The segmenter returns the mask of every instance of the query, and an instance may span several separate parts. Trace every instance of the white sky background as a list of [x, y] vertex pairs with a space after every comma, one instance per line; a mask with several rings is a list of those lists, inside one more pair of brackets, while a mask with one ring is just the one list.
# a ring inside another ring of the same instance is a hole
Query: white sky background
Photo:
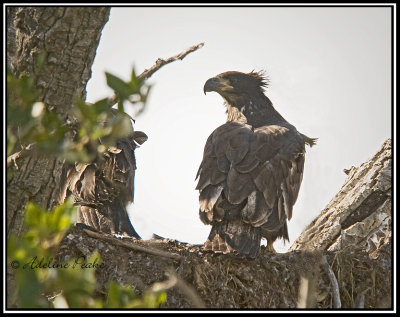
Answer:
[[137, 74], [153, 65], [157, 59], [173, 56], [200, 42], [205, 42], [205, 46], [184, 59], [165, 66], [150, 78], [149, 83], [153, 85], [145, 112], [136, 118], [135, 130], [142, 130], [149, 136], [148, 141], [136, 151], [137, 167], [135, 186], [135, 202], [129, 209], [132, 223], [142, 238], [149, 239], [153, 233], [180, 241], [199, 244], [205, 241], [211, 228], [200, 221], [198, 214], [198, 193], [195, 189], [195, 176], [202, 157], [206, 139], [212, 131], [227, 120], [222, 98], [216, 93], [203, 94], [203, 85], [207, 79], [225, 71], [235, 70], [245, 72], [264, 69], [271, 80], [266, 93], [278, 111], [303, 134], [319, 138], [316, 146], [307, 150], [303, 181], [289, 226], [290, 243], [285, 245], [277, 241], [274, 246], [278, 252], [285, 252], [305, 227], [321, 212], [342, 186], [346, 178], [343, 168], [357, 167], [375, 154], [385, 140], [391, 136], [391, 23], [390, 8], [362, 7], [351, 8], [341, 7], [330, 8], [294, 7], [226, 7], [222, 8], [204, 7], [113, 7], [111, 11], [110, 19], [104, 28], [93, 67], [92, 77], [87, 86], [87, 100], [92, 102], [113, 94], [106, 84], [105, 70], [128, 81], [133, 65]]

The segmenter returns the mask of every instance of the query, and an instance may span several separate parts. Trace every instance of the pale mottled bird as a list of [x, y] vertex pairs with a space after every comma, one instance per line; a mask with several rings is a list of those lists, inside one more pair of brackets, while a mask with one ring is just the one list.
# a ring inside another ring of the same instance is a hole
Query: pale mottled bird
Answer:
[[136, 168], [135, 149], [141, 145], [147, 140], [147, 136], [144, 132], [136, 131], [132, 131], [128, 136], [117, 139], [115, 146], [109, 148], [102, 154], [97, 156], [93, 162], [89, 163], [82, 163], [68, 164], [64, 166], [60, 182], [59, 203], [63, 202], [69, 195], [79, 207], [78, 211], [77, 224], [83, 225], [95, 230], [113, 234], [129, 236], [140, 239], [139, 234], [135, 230], [129, 218], [127, 211], [127, 205], [133, 202], [135, 189], [134, 184]]

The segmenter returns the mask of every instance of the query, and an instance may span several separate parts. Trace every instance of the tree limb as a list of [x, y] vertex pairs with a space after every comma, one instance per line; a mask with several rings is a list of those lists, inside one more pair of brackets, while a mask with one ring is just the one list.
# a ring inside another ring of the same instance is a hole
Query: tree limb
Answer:
[[34, 144], [30, 144], [28, 145], [19, 151], [7, 157], [7, 168], [9, 168], [13, 162], [14, 164], [16, 169], [18, 170], [18, 166], [16, 162], [18, 160], [16, 159], [21, 159], [27, 156], [31, 153], [34, 148]]
[[[138, 78], [143, 79], [147, 79], [151, 77], [154, 73], [164, 66], [175, 61], [179, 60], [183, 60], [187, 55], [195, 51], [204, 46], [203, 42], [196, 45], [192, 46], [183, 52], [180, 53], [174, 56], [164, 59], [158, 58], [153, 66], [148, 69], [145, 69], [139, 76], [138, 74]], [[119, 101], [117, 96], [115, 93], [109, 100], [110, 106], [114, 105]]]
[[158, 70], [165, 65], [178, 60], [178, 59], [182, 60], [189, 54], [195, 51], [204, 46], [204, 43], [200, 43], [198, 44], [193, 46], [189, 48], [185, 51], [180, 53], [165, 60], [160, 58], [156, 61], [155, 65], [154, 65], [149, 69], [145, 69], [138, 77], [142, 79], [148, 79]]
[[139, 246], [132, 243], [121, 241], [113, 237], [107, 236], [103, 233], [97, 233], [93, 231], [87, 229], [83, 229], [84, 232], [91, 237], [97, 239], [105, 241], [111, 243], [115, 245], [120, 246], [137, 251], [143, 252], [151, 254], [169, 258], [176, 260], [182, 259], [181, 258], [181, 256], [175, 253], [172, 253], [154, 249], [152, 248]]
[[290, 248], [289, 251], [297, 250], [312, 251], [318, 250], [325, 251], [337, 251], [349, 247], [353, 249], [357, 247], [361, 248], [372, 255], [377, 250], [384, 244], [385, 239], [389, 239], [391, 234], [392, 178], [392, 139], [387, 139], [376, 153], [368, 160], [357, 168], [353, 167], [348, 172], [347, 178], [343, 186], [325, 208], [303, 231]]

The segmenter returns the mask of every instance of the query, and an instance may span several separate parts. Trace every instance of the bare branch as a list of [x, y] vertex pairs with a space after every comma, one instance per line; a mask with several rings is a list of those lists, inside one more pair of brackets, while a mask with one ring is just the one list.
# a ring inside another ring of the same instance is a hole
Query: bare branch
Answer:
[[185, 51], [180, 53], [165, 60], [160, 58], [156, 61], [155, 65], [154, 65], [149, 69], [145, 69], [138, 77], [142, 79], [147, 79], [149, 78], [157, 71], [162, 67], [170, 63], [178, 60], [178, 59], [182, 60], [189, 54], [195, 51], [204, 46], [204, 43], [200, 43], [198, 44], [193, 46], [189, 48]]
[[[189, 54], [195, 51], [204, 46], [204, 43], [199, 43], [199, 44], [192, 46], [183, 52], [180, 53], [174, 56], [164, 59], [158, 58], [154, 65], [148, 69], [145, 69], [139, 76], [138, 74], [138, 78], [143, 79], [147, 79], [151, 77], [154, 73], [164, 66], [168, 64], [178, 60], [182, 60]], [[109, 100], [110, 106], [114, 105], [115, 104], [119, 101], [117, 96], [114, 94]]]
[[87, 229], [83, 229], [84, 232], [91, 237], [111, 243], [115, 245], [120, 246], [137, 251], [143, 252], [159, 256], [170, 258], [176, 260], [178, 260], [182, 258], [179, 254], [167, 252], [160, 250], [155, 249], [153, 248], [145, 247], [137, 245], [123, 241], [121, 241], [113, 237], [105, 235], [104, 233], [100, 234], [93, 231]]
[[326, 256], [323, 256], [322, 261], [322, 263], [324, 270], [328, 276], [330, 280], [332, 286], [333, 294], [333, 302], [334, 308], [341, 308], [341, 303], [339, 289], [338, 283], [334, 273], [329, 265], [327, 261]]
[[16, 170], [18, 170], [18, 166], [16, 162], [19, 159], [21, 159], [27, 156], [31, 153], [34, 148], [34, 144], [30, 144], [28, 145], [19, 151], [7, 157], [7, 168], [9, 168], [10, 167], [13, 162]]

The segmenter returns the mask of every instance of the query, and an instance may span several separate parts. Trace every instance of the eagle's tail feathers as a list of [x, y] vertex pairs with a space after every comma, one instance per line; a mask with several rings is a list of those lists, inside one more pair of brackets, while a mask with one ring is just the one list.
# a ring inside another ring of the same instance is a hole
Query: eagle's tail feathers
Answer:
[[240, 219], [226, 221], [214, 222], [208, 238], [204, 245], [204, 250], [211, 250], [218, 253], [231, 253], [235, 251], [252, 258], [255, 258], [259, 252], [261, 239], [261, 229], [242, 222]]

